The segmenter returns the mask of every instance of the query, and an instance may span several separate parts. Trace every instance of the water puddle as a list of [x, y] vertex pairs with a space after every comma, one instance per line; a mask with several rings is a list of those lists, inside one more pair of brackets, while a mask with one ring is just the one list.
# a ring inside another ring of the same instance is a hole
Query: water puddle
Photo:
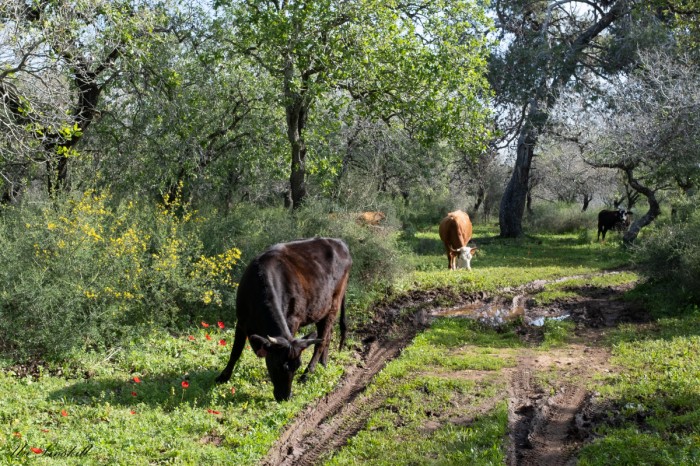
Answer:
[[561, 321], [569, 318], [570, 317], [569, 313], [564, 315], [549, 317], [541, 316], [539, 317], [528, 319], [527, 318], [525, 322], [529, 325], [539, 327], [543, 326], [547, 320], [556, 321]]
[[503, 298], [496, 298], [485, 301], [479, 301], [455, 308], [437, 310], [433, 312], [433, 316], [446, 317], [462, 317], [471, 318], [491, 326], [498, 326], [516, 319], [521, 318], [526, 325], [537, 327], [542, 327], [547, 320], [561, 321], [569, 318], [571, 315], [562, 313], [553, 315], [533, 315], [526, 306], [527, 299], [527, 295], [518, 295], [510, 300]]

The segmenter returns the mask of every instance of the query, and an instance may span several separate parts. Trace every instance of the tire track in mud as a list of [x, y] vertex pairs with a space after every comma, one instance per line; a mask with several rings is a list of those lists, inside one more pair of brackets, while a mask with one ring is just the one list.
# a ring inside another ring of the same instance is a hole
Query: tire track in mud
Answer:
[[[372, 412], [381, 407], [386, 399], [379, 393], [369, 395], [364, 392], [373, 378], [410, 343], [417, 334], [427, 328], [433, 317], [446, 314], [434, 305], [435, 299], [442, 294], [449, 294], [458, 304], [478, 301], [487, 297], [484, 293], [457, 296], [448, 289], [424, 292], [413, 292], [394, 301], [381, 303], [377, 307], [374, 320], [363, 329], [358, 329], [357, 335], [364, 336], [362, 353], [358, 363], [348, 368], [338, 385], [333, 391], [309, 406], [288, 425], [260, 463], [267, 466], [310, 466], [316, 464], [322, 456], [339, 449], [365, 426]], [[507, 395], [483, 401], [460, 418], [451, 420], [455, 424], [467, 425], [504, 398], [508, 398], [510, 444], [508, 448], [508, 464], [513, 466], [530, 465], [567, 465], [582, 442], [571, 432], [576, 416], [589, 405], [591, 397], [582, 384], [566, 383], [558, 388], [554, 396], [546, 396], [544, 390], [537, 385], [534, 373], [546, 367], [547, 362], [539, 362], [533, 351], [527, 351], [520, 357], [517, 368], [501, 370], [502, 376], [509, 379]], [[587, 366], [590, 348], [579, 347], [575, 357], [568, 362], [578, 374], [584, 377], [593, 370]], [[583, 276], [576, 276], [550, 280], [540, 280], [517, 287], [504, 289], [500, 293], [517, 291], [525, 295], [542, 288], [546, 284]], [[594, 358], [604, 365], [608, 356], [598, 349]], [[412, 308], [411, 312], [401, 312], [406, 307]], [[605, 272], [597, 275], [604, 275], [616, 272]]]
[[[518, 367], [511, 369], [508, 392], [509, 400], [509, 442], [507, 464], [511, 466], [562, 466], [573, 464], [574, 456], [582, 444], [584, 435], [579, 431], [578, 422], [580, 417], [591, 405], [592, 393], [585, 388], [585, 381], [598, 369], [607, 365], [608, 353], [602, 349], [593, 350], [577, 347], [568, 351], [568, 361], [561, 363], [559, 355], [534, 355], [529, 352], [519, 358]], [[535, 377], [538, 372], [550, 369], [559, 362], [559, 369], [566, 367], [567, 373], [565, 377], [558, 379], [554, 395], [547, 394], [552, 390], [541, 387]]]
[[370, 413], [385, 401], [381, 396], [368, 397], [363, 394], [371, 379], [390, 361], [398, 356], [403, 348], [409, 344], [415, 334], [403, 338], [371, 343], [364, 356], [361, 364], [348, 370], [339, 387], [315, 404], [308, 407], [292, 424], [287, 427], [282, 435], [270, 450], [261, 464], [268, 465], [313, 465], [323, 453], [340, 448], [346, 441], [364, 427]]

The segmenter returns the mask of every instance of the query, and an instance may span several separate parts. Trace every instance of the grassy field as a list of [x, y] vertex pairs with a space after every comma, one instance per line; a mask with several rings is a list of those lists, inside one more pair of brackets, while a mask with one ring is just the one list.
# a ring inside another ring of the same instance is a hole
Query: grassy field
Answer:
[[[224, 329], [212, 321], [176, 336], [155, 328], [148, 335], [106, 353], [77, 354], [64, 363], [27, 369], [6, 365], [0, 373], [0, 462], [7, 464], [256, 464], [265, 454], [286, 424], [310, 403], [333, 390], [348, 364], [353, 364], [360, 342], [351, 339], [349, 351], [332, 351], [328, 368], [320, 367], [305, 385], [296, 383], [292, 402], [275, 403], [263, 361], [246, 349], [229, 383], [216, 386], [214, 379], [227, 360], [233, 337], [232, 322], [223, 322]], [[494, 329], [466, 319], [439, 318], [380, 373], [367, 389], [367, 398], [382, 401], [369, 413], [366, 426], [338, 451], [323, 457], [326, 464], [503, 464], [506, 458], [508, 421], [506, 373], [524, 350], [543, 353], [581, 343], [571, 324], [562, 322], [545, 325], [541, 342], [523, 342], [516, 324]], [[637, 287], [628, 296], [648, 303], [653, 319], [645, 324], [625, 324], [607, 333], [601, 344], [612, 352], [616, 372], [601, 374], [595, 386], [599, 399], [611, 408], [610, 419], [600, 425], [596, 439], [581, 450], [581, 464], [697, 464], [700, 460], [700, 358], [700, 309], [677, 307], [654, 287]], [[492, 229], [476, 229], [474, 238], [481, 251], [472, 262], [473, 271], [449, 272], [436, 230], [420, 232], [401, 242], [416, 271], [403, 277], [390, 291], [394, 297], [411, 290], [451, 289], [458, 293], [490, 292], [539, 280], [590, 274], [626, 266], [628, 257], [615, 240], [604, 243], [591, 242], [585, 235], [540, 235], [516, 241], [499, 240]], [[592, 287], [633, 282], [638, 277], [629, 271], [621, 275], [576, 279]], [[551, 285], [536, 298], [541, 304], [572, 296], [572, 285]], [[352, 325], [368, 322], [367, 310], [354, 308], [352, 296], [348, 297]], [[434, 303], [449, 307], [451, 297]], [[554, 371], [545, 377], [559, 377]]]

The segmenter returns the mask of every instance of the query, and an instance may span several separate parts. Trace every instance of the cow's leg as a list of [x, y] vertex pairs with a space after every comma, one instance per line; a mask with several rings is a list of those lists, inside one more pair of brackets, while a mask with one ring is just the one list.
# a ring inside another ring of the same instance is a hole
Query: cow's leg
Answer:
[[247, 336], [241, 325], [237, 322], [233, 346], [229, 361], [225, 368], [217, 378], [215, 382], [222, 383], [229, 381], [234, 367], [241, 355], [244, 348]]
[[326, 366], [328, 354], [328, 348], [330, 341], [331, 333], [334, 319], [327, 317], [316, 323], [316, 325], [318, 336], [321, 340], [321, 342], [315, 345], [313, 354], [309, 364], [300, 378], [301, 381], [305, 381], [309, 373], [313, 373], [318, 362], [321, 360], [322, 365]]

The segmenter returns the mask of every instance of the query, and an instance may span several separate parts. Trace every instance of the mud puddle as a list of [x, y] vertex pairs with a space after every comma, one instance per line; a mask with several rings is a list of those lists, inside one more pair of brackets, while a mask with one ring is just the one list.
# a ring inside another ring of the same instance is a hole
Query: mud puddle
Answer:
[[532, 298], [537, 293], [542, 291], [545, 285], [583, 277], [577, 276], [550, 281], [537, 281], [510, 292], [516, 294], [511, 298], [500, 296], [490, 297], [447, 309], [435, 309], [429, 314], [433, 317], [460, 317], [471, 318], [490, 326], [498, 326], [520, 320], [527, 326], [541, 327], [548, 321], [558, 321], [570, 319], [592, 327], [610, 327], [622, 322], [642, 322], [648, 320], [647, 312], [631, 303], [623, 302], [619, 299], [622, 293], [632, 286], [625, 285], [603, 288], [587, 286], [576, 287], [577, 296], [560, 300], [548, 306], [537, 306]]
[[[394, 301], [378, 305], [373, 322], [354, 332], [362, 341], [356, 365], [349, 367], [335, 390], [305, 409], [283, 432], [261, 463], [267, 465], [313, 465], [319, 463], [319, 459], [339, 449], [352, 437], [364, 428], [369, 415], [385, 403], [380, 394], [369, 396], [365, 390], [375, 376], [408, 345], [417, 334], [428, 327], [433, 317], [469, 317], [497, 326], [521, 317], [527, 328], [524, 333], [542, 331], [540, 326], [547, 319], [573, 319], [586, 344], [571, 344], [564, 349], [545, 352], [527, 349], [520, 352], [517, 367], [502, 370], [501, 374], [508, 382], [509, 422], [510, 439], [508, 450], [508, 465], [562, 465], [570, 463], [590, 431], [586, 415], [592, 408], [592, 394], [585, 388], [596, 372], [609, 371], [607, 350], [593, 345], [599, 336], [598, 328], [614, 325], [618, 322], [643, 318], [644, 313], [619, 299], [625, 287], [591, 290], [572, 299], [539, 308], [531, 305], [530, 297], [550, 282], [538, 281], [516, 289], [502, 291], [510, 297], [488, 297], [483, 294], [468, 296], [450, 296], [453, 302], [464, 303], [449, 309], [435, 308], [435, 301], [449, 291], [414, 292]], [[479, 406], [473, 406], [474, 413], [464, 412], [459, 420], [468, 424], [482, 411]], [[557, 374], [549, 385], [544, 385], [538, 375], [545, 371]]]

